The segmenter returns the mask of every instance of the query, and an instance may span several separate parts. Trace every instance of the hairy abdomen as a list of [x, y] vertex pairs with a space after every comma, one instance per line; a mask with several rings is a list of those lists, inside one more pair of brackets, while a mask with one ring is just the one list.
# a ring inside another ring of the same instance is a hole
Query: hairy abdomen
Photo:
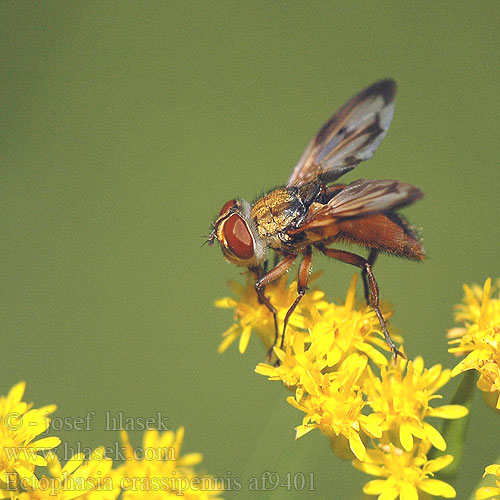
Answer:
[[418, 237], [402, 217], [394, 213], [380, 214], [354, 219], [339, 221], [336, 224], [338, 231], [334, 238], [337, 241], [343, 241], [383, 251], [416, 260], [424, 260], [425, 256], [425, 250]]

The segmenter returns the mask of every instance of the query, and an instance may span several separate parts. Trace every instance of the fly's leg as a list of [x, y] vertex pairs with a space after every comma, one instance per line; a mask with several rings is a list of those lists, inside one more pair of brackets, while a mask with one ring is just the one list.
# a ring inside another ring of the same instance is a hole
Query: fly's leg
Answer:
[[278, 253], [275, 252], [274, 255], [274, 267], [276, 267], [278, 265], [279, 261], [279, 257], [280, 257]]
[[268, 297], [265, 296], [265, 288], [268, 284], [282, 276], [293, 264], [297, 257], [296, 255], [289, 254], [272, 269], [258, 279], [255, 284], [255, 289], [260, 303], [266, 306], [273, 316], [275, 329], [275, 336], [273, 344], [269, 350], [266, 357], [266, 361], [270, 361], [272, 357], [274, 345], [278, 344], [279, 332], [276, 309], [272, 304]]
[[286, 329], [289, 319], [307, 290], [307, 286], [309, 278], [311, 267], [311, 247], [308, 247], [305, 252], [304, 257], [300, 265], [298, 274], [297, 289], [298, 296], [296, 298], [294, 302], [288, 310], [285, 316], [282, 335], [280, 346], [283, 350]]
[[258, 298], [259, 303], [265, 305], [270, 312], [273, 316], [275, 332], [275, 336], [273, 344], [269, 350], [266, 357], [266, 361], [269, 361], [271, 359], [274, 345], [277, 343], [279, 335], [279, 330], [277, 316], [277, 310], [272, 304], [268, 297], [265, 296], [265, 286], [258, 289], [256, 285], [256, 290]]
[[[367, 304], [370, 305], [370, 298], [369, 300], [370, 288], [368, 274], [365, 268], [363, 268], [361, 274], [363, 282], [365, 299]], [[371, 249], [367, 259], [368, 264], [373, 268], [373, 266], [377, 258], [378, 254], [378, 250], [374, 249]]]
[[355, 266], [356, 266], [366, 273], [369, 291], [369, 304], [375, 312], [380, 323], [386, 342], [392, 351], [394, 360], [396, 361], [398, 356], [405, 358], [404, 354], [399, 351], [390, 336], [384, 319], [379, 307], [379, 290], [372, 271], [372, 265], [364, 258], [356, 254], [346, 251], [318, 246], [318, 249], [327, 256]]
[[261, 278], [262, 278], [267, 274], [268, 260], [266, 260], [263, 266], [254, 267], [249, 269], [255, 276], [255, 287], [258, 298], [259, 304], [265, 305], [272, 314], [275, 328], [275, 332], [279, 332], [278, 331], [277, 311], [270, 301], [265, 295], [265, 285], [257, 288], [257, 284]]
[[[260, 269], [260, 273], [257, 273], [257, 276], [260, 277], [268, 272], [268, 270], [270, 263], [270, 258], [268, 258]], [[273, 262], [273, 268], [277, 266], [279, 262], [280, 257], [278, 253], [274, 253]]]

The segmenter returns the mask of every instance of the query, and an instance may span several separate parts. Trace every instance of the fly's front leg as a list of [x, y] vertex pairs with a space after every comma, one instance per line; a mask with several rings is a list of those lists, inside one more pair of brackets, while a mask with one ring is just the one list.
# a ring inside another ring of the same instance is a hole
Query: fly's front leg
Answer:
[[323, 246], [318, 246], [319, 250], [326, 255], [330, 257], [358, 267], [366, 274], [369, 291], [369, 303], [373, 310], [375, 311], [384, 334], [385, 340], [391, 349], [395, 362], [398, 356], [405, 358], [404, 354], [399, 351], [389, 335], [385, 320], [379, 308], [379, 290], [372, 271], [372, 266], [369, 261], [356, 254], [342, 250], [327, 248]]
[[274, 255], [274, 262], [273, 266], [276, 267], [278, 265], [280, 256], [279, 255], [279, 254], [275, 252]]
[[[268, 272], [268, 270], [270, 259], [267, 259], [264, 263], [263, 267], [262, 266], [260, 267], [261, 271], [261, 272], [259, 275], [259, 277]], [[279, 254], [275, 252], [274, 254], [273, 261], [273, 267], [275, 267], [278, 265], [279, 261]], [[263, 272], [262, 271], [263, 268]]]
[[[363, 282], [365, 299], [368, 305], [370, 305], [370, 287], [368, 277], [368, 273], [364, 267], [361, 273]], [[374, 249], [371, 249], [367, 259], [368, 264], [373, 268], [375, 262], [378, 255], [378, 250]]]
[[259, 266], [250, 268], [249, 269], [255, 276], [255, 286], [259, 304], [265, 305], [268, 309], [273, 315], [276, 330], [278, 328], [277, 317], [277, 312], [276, 310], [264, 293], [265, 289], [265, 285], [261, 287], [257, 287], [257, 284], [262, 277], [267, 274], [267, 267], [268, 261], [266, 260], [263, 266]]
[[311, 247], [308, 247], [304, 253], [304, 257], [302, 261], [299, 268], [297, 284], [297, 291], [298, 295], [294, 302], [288, 310], [285, 317], [284, 322], [282, 337], [281, 339], [280, 348], [283, 349], [286, 329], [289, 319], [307, 290], [307, 286], [309, 278], [311, 267], [311, 255], [312, 257]]
[[258, 279], [255, 284], [255, 287], [259, 302], [265, 305], [272, 314], [273, 315], [275, 330], [275, 337], [272, 345], [267, 354], [266, 360], [269, 362], [272, 356], [274, 345], [276, 345], [279, 337], [279, 333], [276, 308], [272, 304], [268, 297], [265, 296], [265, 288], [268, 284], [282, 276], [293, 264], [297, 256], [292, 254], [289, 254], [272, 269]]
[[265, 295], [265, 286], [258, 288], [256, 283], [256, 290], [259, 302], [261, 304], [265, 305], [270, 312], [273, 316], [275, 333], [275, 336], [273, 344], [269, 350], [265, 359], [269, 361], [272, 355], [274, 345], [276, 344], [279, 336], [279, 330], [277, 316], [277, 312], [276, 308], [272, 305], [271, 301]]

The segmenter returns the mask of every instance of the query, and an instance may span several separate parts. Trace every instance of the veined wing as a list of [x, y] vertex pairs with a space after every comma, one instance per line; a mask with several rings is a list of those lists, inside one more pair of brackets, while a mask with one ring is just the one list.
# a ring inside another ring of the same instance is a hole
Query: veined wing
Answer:
[[310, 142], [292, 173], [287, 186], [299, 186], [318, 179], [326, 183], [334, 181], [347, 172], [353, 169], [361, 161], [370, 159], [389, 129], [394, 109], [394, 100], [396, 92], [396, 83], [392, 80], [383, 80], [372, 85], [348, 101], [320, 130]]
[[370, 215], [392, 211], [412, 203], [422, 197], [423, 193], [417, 188], [409, 184], [394, 180], [378, 180], [360, 179], [350, 184], [332, 198], [329, 202], [313, 212], [298, 229], [301, 231], [320, 227], [328, 225], [335, 221], [352, 218], [364, 217]]

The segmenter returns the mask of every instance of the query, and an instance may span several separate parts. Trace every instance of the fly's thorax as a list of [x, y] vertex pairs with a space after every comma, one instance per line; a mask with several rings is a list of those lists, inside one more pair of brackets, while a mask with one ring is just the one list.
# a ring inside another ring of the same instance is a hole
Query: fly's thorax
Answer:
[[278, 241], [274, 242], [277, 238], [281, 241], [286, 240], [285, 231], [292, 227], [296, 227], [306, 214], [307, 209], [295, 190], [284, 188], [278, 188], [257, 200], [251, 209], [250, 216], [253, 220], [261, 237], [265, 239], [268, 245], [274, 248], [277, 248]]

